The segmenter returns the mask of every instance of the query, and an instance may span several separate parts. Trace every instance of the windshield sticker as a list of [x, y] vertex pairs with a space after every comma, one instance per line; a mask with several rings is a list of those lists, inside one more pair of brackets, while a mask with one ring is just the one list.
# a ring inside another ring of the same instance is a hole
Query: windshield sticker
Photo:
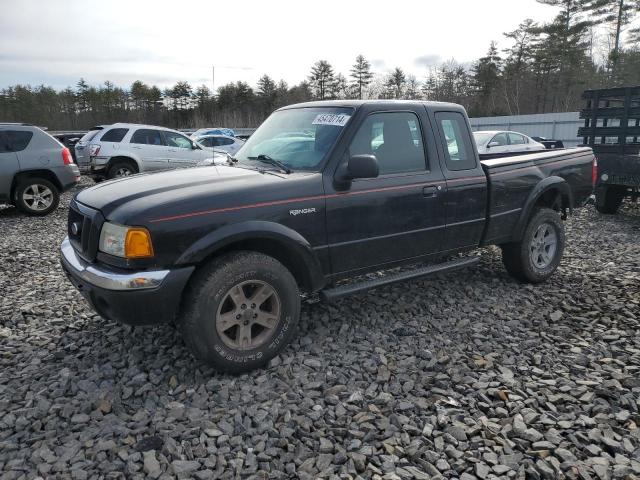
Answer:
[[318, 114], [312, 123], [314, 125], [327, 125], [338, 126], [342, 127], [347, 123], [350, 118], [350, 115], [340, 114], [335, 114], [326, 113], [322, 114]]

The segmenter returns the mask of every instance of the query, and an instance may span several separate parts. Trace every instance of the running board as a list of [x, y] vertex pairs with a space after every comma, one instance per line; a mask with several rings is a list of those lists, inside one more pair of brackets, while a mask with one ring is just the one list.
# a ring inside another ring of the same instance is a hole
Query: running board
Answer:
[[343, 297], [393, 283], [444, 273], [447, 273], [477, 264], [480, 260], [479, 256], [462, 258], [442, 263], [389, 275], [374, 279], [345, 285], [323, 290], [320, 293], [321, 299], [329, 302], [333, 302]]

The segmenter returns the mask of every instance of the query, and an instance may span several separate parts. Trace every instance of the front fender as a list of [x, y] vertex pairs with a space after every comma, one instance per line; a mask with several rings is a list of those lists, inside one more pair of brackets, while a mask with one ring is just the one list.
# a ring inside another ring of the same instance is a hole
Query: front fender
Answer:
[[247, 221], [222, 227], [206, 235], [191, 245], [177, 260], [177, 265], [187, 265], [198, 264], [212, 255], [217, 251], [234, 244], [249, 241], [271, 240], [277, 242], [282, 246], [282, 251], [290, 261], [294, 261], [297, 265], [301, 265], [305, 275], [305, 280], [312, 291], [319, 289], [325, 282], [320, 262], [308, 241], [297, 232], [281, 224], [265, 221]]
[[550, 176], [540, 181], [532, 190], [526, 200], [519, 219], [513, 234], [512, 241], [519, 241], [522, 237], [535, 206], [540, 198], [547, 192], [551, 190], [557, 191], [566, 201], [571, 214], [573, 211], [573, 198], [571, 189], [565, 179], [557, 176]]

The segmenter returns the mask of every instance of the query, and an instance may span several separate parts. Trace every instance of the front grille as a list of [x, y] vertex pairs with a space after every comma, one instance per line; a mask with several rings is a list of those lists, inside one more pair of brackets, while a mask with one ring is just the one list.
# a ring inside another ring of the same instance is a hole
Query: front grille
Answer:
[[85, 260], [91, 262], [95, 259], [97, 253], [100, 231], [104, 219], [98, 210], [93, 209], [72, 200], [69, 210], [68, 219], [68, 234], [70, 242], [77, 254]]

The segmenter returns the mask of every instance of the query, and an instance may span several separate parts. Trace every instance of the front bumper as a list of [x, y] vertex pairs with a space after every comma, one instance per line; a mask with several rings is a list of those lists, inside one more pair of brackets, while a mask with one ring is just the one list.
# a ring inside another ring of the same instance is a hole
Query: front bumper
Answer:
[[172, 322], [178, 312], [183, 290], [195, 267], [190, 267], [168, 270], [155, 270], [134, 272], [87, 263], [77, 255], [67, 236], [61, 245], [61, 264], [70, 281], [86, 299], [97, 313], [104, 318], [132, 325], [144, 325]]

